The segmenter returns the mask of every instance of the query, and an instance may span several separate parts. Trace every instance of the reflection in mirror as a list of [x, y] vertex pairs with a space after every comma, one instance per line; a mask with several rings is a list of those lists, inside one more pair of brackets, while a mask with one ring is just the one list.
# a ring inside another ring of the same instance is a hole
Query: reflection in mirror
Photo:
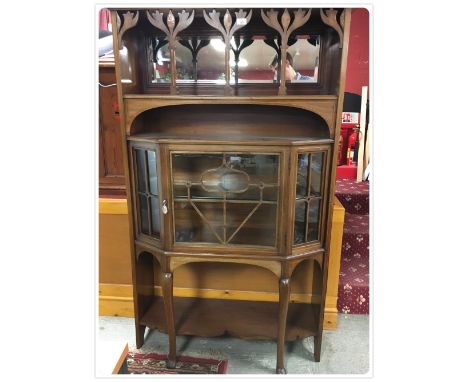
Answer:
[[177, 75], [176, 82], [183, 82], [189, 80], [193, 80], [194, 78], [192, 59], [192, 55], [190, 51], [187, 47], [182, 45], [179, 41], [176, 41], [174, 45], [175, 51], [176, 67], [176, 71]]
[[[287, 60], [285, 73], [286, 77], [286, 81], [293, 82], [318, 82], [319, 53], [320, 51], [319, 36], [297, 36], [288, 40]], [[281, 71], [280, 65], [278, 65], [278, 55], [274, 54], [273, 55], [270, 60], [270, 69], [273, 73], [273, 77], [275, 81], [278, 81], [278, 75]], [[270, 46], [274, 45], [279, 52], [280, 41], [271, 39], [268, 42]], [[273, 53], [276, 50], [272, 48]]]
[[[175, 42], [175, 51], [177, 78], [177, 83], [207, 83], [225, 85], [224, 60], [225, 45], [221, 37], [212, 38], [208, 40], [204, 40], [194, 37], [189, 39]], [[278, 41], [271, 39], [270, 44], [264, 42], [265, 36], [255, 36], [246, 38], [232, 37], [229, 62], [231, 84], [254, 83], [271, 83], [277, 80], [278, 69], [276, 52], [271, 43], [278, 47]], [[286, 71], [286, 80], [296, 83], [314, 83], [318, 82], [318, 76], [320, 43], [319, 36], [310, 36], [306, 35], [295, 37], [289, 41], [288, 56]], [[168, 41], [153, 39], [151, 48], [153, 58], [152, 69], [152, 83], [162, 82], [169, 83], [171, 79]]]
[[[224, 85], [225, 81], [224, 66], [224, 43], [221, 38], [214, 38], [210, 40], [200, 40], [195, 39], [175, 42], [175, 51], [177, 78], [176, 83], [212, 83]], [[157, 51], [156, 60], [153, 65], [152, 83], [167, 82], [171, 82], [169, 50], [168, 45], [164, 45]], [[196, 61], [193, 60], [196, 56]]]
[[[165, 39], [165, 37], [151, 37], [150, 49], [151, 55], [150, 54], [151, 65], [150, 65], [152, 69], [151, 74], [151, 79], [153, 83], [158, 82], [166, 82], [166, 79], [164, 75], [168, 72], [170, 73], [169, 64], [169, 60], [164, 60], [160, 51], [162, 47], [168, 44], [168, 40]], [[163, 76], [160, 75], [163, 73]]]
[[196, 83], [198, 79], [198, 54], [201, 49], [209, 44], [210, 40], [207, 39], [201, 40], [195, 37], [185, 40], [181, 39], [180, 44], [184, 46], [191, 51], [192, 59], [192, 78]]
[[303, 82], [305, 81], [318, 82], [318, 73], [319, 61], [320, 43], [319, 36], [296, 36], [297, 42], [290, 46], [287, 51], [289, 62], [286, 63], [286, 80], [294, 82]]
[[225, 72], [224, 74], [225, 66], [225, 45], [222, 39], [220, 37], [210, 39], [210, 43], [199, 51], [198, 58], [198, 78], [199, 82], [208, 82], [223, 85], [225, 84]]
[[152, 75], [152, 82], [155, 83], [166, 82], [170, 82], [170, 60], [168, 42], [167, 40], [159, 39], [154, 38], [151, 43]]
[[[189, 80], [193, 78], [192, 56], [190, 50], [176, 41], [174, 45], [177, 77], [176, 81], [183, 80]], [[170, 59], [169, 44], [166, 44], [156, 51], [156, 62], [153, 62], [153, 83], [160, 82], [171, 82], [170, 63]]]
[[[184, 42], [176, 41], [175, 46], [176, 67], [177, 77], [176, 81], [179, 83], [191, 83], [195, 82], [202, 83], [214, 83], [224, 85], [225, 81], [224, 68], [224, 43], [221, 38], [216, 38], [209, 40], [198, 40], [194, 45], [192, 41], [185, 40]], [[153, 64], [153, 83], [158, 82], [171, 82], [171, 76], [168, 44], [157, 51], [156, 63]], [[189, 48], [195, 46], [198, 48], [198, 52], [193, 52]], [[196, 53], [196, 62], [194, 62], [194, 53]]]
[[[239, 66], [239, 83], [249, 83], [264, 82], [271, 83], [274, 78], [274, 74], [270, 67], [270, 63], [275, 56], [275, 50], [264, 42], [262, 37], [255, 36], [253, 39], [253, 43], [242, 50], [240, 54], [238, 66]], [[240, 41], [240, 47], [244, 41], [242, 38]], [[234, 66], [235, 62], [231, 62], [231, 67]], [[232, 56], [231, 61], [234, 61]]]
[[122, 41], [122, 49], [119, 50], [119, 55], [121, 71], [121, 82], [124, 83], [132, 83], [132, 69], [129, 60], [128, 54], [128, 50], [126, 46], [124, 41]]

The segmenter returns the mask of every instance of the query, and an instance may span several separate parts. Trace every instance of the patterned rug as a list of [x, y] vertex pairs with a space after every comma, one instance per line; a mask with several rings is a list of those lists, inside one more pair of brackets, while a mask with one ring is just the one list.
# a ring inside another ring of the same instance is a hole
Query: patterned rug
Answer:
[[343, 234], [338, 299], [337, 304], [337, 308], [340, 313], [351, 314], [369, 314], [369, 195], [369, 182], [357, 182], [353, 180], [342, 179], [336, 181], [336, 195], [346, 210]]
[[178, 356], [175, 369], [170, 369], [166, 367], [167, 354], [165, 355], [154, 353], [134, 353], [130, 352], [127, 356], [127, 373], [130, 374], [226, 374], [227, 370], [227, 360], [219, 360], [202, 358], [198, 358], [186, 356]]
[[335, 194], [342, 204], [346, 211], [346, 212], [354, 214], [369, 214], [369, 182], [357, 182], [353, 180], [341, 179], [336, 179], [336, 189]]
[[342, 248], [338, 298], [337, 307], [339, 312], [347, 314], [369, 314], [369, 215], [359, 215], [346, 213], [344, 226]]

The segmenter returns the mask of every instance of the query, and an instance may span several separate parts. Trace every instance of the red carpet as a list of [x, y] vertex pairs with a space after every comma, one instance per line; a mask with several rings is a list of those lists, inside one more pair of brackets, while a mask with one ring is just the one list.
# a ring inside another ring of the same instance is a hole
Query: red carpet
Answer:
[[359, 183], [354, 180], [338, 179], [336, 182], [336, 186], [335, 195], [340, 201], [347, 212], [353, 214], [358, 214], [362, 215], [369, 214], [369, 182], [359, 182]]
[[336, 180], [336, 195], [345, 209], [345, 217], [342, 246], [339, 286], [337, 308], [340, 313], [353, 314], [369, 314], [369, 182], [363, 182], [357, 183], [355, 180]]
[[226, 374], [227, 370], [227, 360], [220, 360], [201, 358], [197, 358], [186, 356], [178, 356], [175, 369], [168, 369], [166, 366], [167, 355], [163, 355], [155, 353], [132, 353], [130, 352], [127, 357], [127, 364], [128, 374]]

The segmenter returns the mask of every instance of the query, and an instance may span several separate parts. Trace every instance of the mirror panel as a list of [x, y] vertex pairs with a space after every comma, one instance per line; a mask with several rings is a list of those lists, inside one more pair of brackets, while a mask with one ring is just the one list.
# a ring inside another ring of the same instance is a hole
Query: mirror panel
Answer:
[[[198, 84], [225, 85], [225, 45], [221, 37], [202, 38], [191, 36], [175, 42], [175, 52], [177, 79], [176, 84]], [[230, 85], [241, 84], [270, 83], [277, 82], [277, 57], [275, 49], [265, 42], [265, 36], [254, 36], [250, 39], [239, 38], [237, 45], [234, 36], [231, 40], [231, 44], [234, 49], [242, 48], [236, 62], [236, 56], [232, 48], [229, 55]], [[292, 65], [287, 64], [286, 73], [286, 80], [293, 83], [317, 83], [319, 70], [320, 36], [297, 36], [297, 41], [288, 48], [288, 62], [292, 60]], [[158, 44], [155, 40], [150, 43], [149, 53], [151, 82], [154, 84], [159, 83], [170, 83], [170, 63], [169, 44]], [[194, 43], [202, 46], [198, 51], [195, 62], [191, 49]], [[273, 43], [278, 46], [276, 38]], [[156, 62], [152, 61], [156, 55]]]
[[320, 40], [319, 36], [298, 36], [296, 42], [288, 48], [287, 52], [292, 60], [286, 68], [286, 80], [294, 83], [311, 82], [315, 83], [318, 82], [319, 55], [320, 51]]
[[[253, 38], [253, 43], [241, 50], [238, 63], [238, 83], [272, 83], [274, 79], [274, 71], [269, 67], [276, 54], [275, 50], [264, 42], [262, 36]], [[230, 67], [234, 69], [234, 74], [231, 83], [235, 83], [235, 58], [233, 54], [231, 54], [231, 58]], [[244, 43], [244, 39], [240, 39], [240, 46]], [[235, 42], [232, 41], [233, 45], [236, 46]]]

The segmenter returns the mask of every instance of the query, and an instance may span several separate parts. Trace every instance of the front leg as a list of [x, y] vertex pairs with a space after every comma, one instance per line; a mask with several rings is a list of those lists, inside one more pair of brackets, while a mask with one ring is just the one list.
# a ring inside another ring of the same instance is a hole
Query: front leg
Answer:
[[166, 323], [166, 327], [169, 339], [169, 351], [167, 365], [168, 368], [175, 368], [176, 364], [176, 339], [174, 319], [173, 300], [173, 273], [163, 273], [163, 296], [165, 313]]
[[279, 282], [279, 310], [278, 325], [277, 348], [277, 357], [276, 374], [286, 374], [286, 370], [284, 366], [284, 347], [287, 318], [289, 299], [290, 289], [289, 278], [282, 278]]

